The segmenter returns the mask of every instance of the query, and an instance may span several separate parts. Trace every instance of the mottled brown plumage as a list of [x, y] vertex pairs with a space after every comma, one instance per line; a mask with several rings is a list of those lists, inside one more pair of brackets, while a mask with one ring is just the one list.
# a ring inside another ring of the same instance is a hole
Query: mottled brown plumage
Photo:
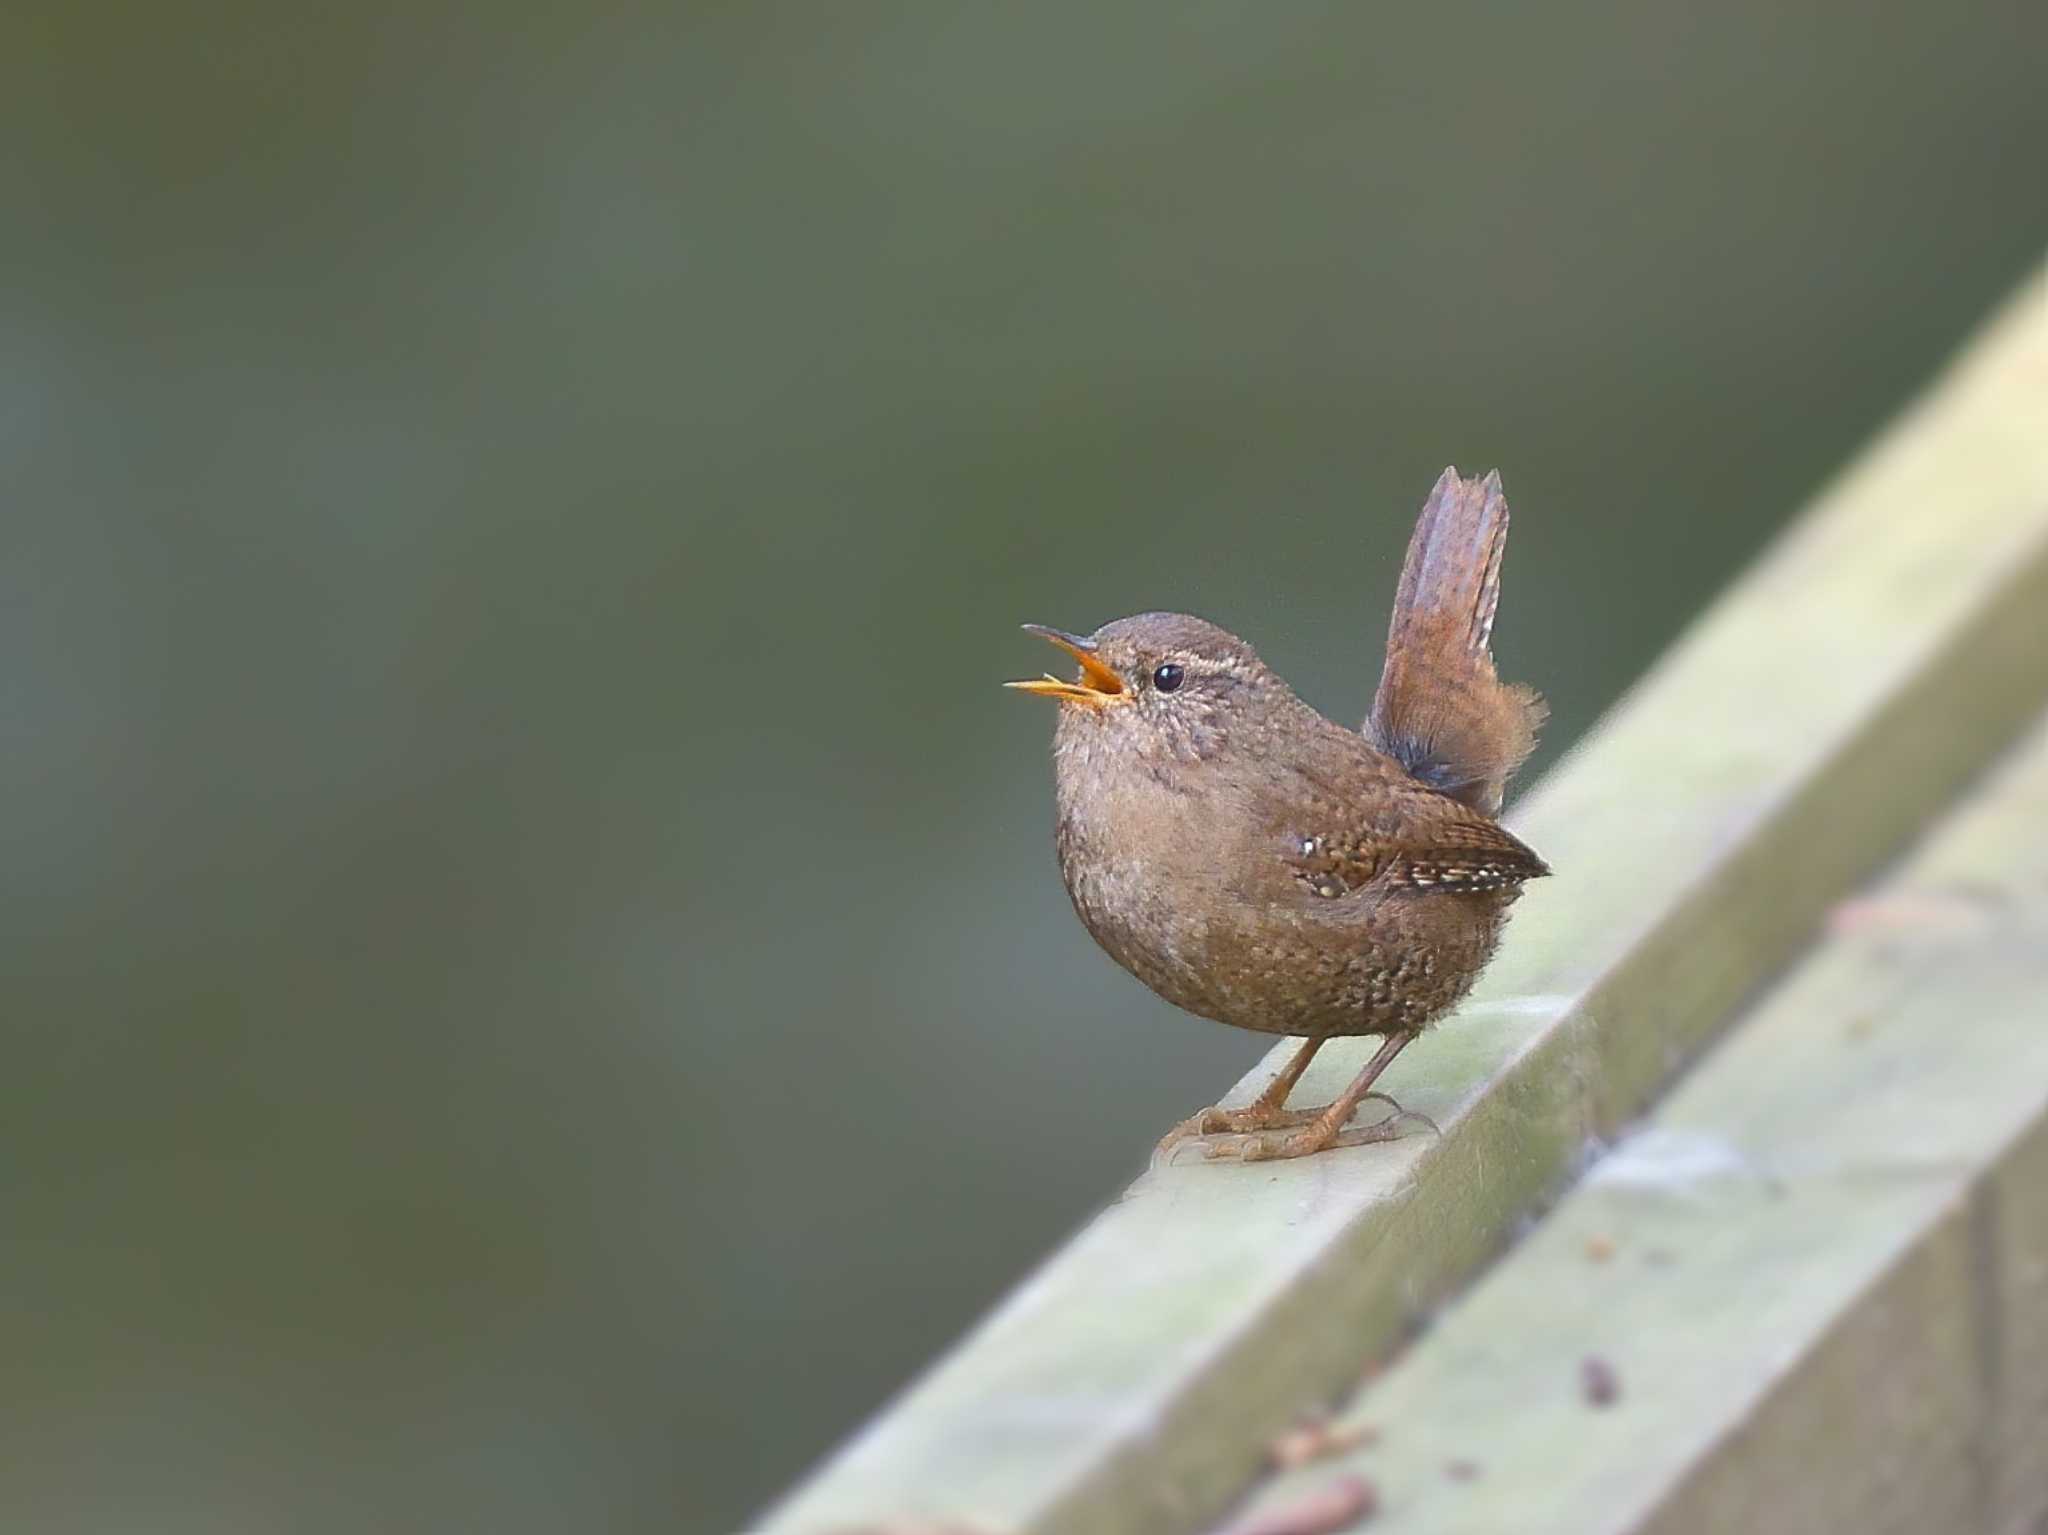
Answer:
[[[1196, 617], [1155, 612], [1115, 621], [1086, 638], [1033, 627], [1081, 662], [1080, 677], [1011, 684], [1061, 701], [1055, 736], [1058, 862], [1075, 909], [1095, 940], [1127, 970], [1178, 1007], [1237, 1027], [1307, 1038], [1297, 1058], [1249, 1109], [1204, 1111], [1167, 1137], [1235, 1132], [1209, 1145], [1210, 1155], [1289, 1156], [1390, 1137], [1400, 1116], [1354, 1131], [1343, 1126], [1392, 1056], [1464, 996], [1490, 956], [1521, 883], [1548, 872], [1540, 858], [1494, 821], [1508, 779], [1531, 750], [1544, 708], [1532, 690], [1499, 682], [1488, 650], [1509, 515], [1496, 473], [1471, 482], [1446, 469], [1417, 521], [1396, 599], [1380, 688], [1362, 733], [1333, 723], [1298, 698], [1242, 640]], [[1347, 1091], [1324, 1110], [1287, 1111], [1285, 1097], [1324, 1039], [1349, 1035], [1385, 1035], [1385, 1045]]]

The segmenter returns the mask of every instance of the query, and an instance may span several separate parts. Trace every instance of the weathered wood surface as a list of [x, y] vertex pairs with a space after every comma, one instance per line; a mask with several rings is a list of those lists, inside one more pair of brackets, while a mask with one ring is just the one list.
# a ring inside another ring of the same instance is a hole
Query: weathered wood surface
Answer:
[[[1306, 1402], [1337, 1397], [1364, 1360], [1503, 1246], [1515, 1224], [1562, 1186], [1587, 1140], [1631, 1118], [1752, 992], [1811, 938], [1827, 905], [1879, 866], [2018, 730], [2048, 692], [2048, 290], [2038, 275], [1930, 393], [1833, 486], [1509, 819], [1558, 871], [1519, 904], [1502, 955], [1465, 1008], [1402, 1058], [1391, 1089], [1445, 1132], [1278, 1165], [1177, 1164], [1147, 1174], [764, 1521], [771, 1532], [832, 1532], [922, 1518], [982, 1531], [1126, 1535], [1196, 1529], [1254, 1477], [1268, 1441]], [[1331, 1092], [1358, 1066], [1370, 1041], [1327, 1047], [1300, 1095]], [[1237, 1087], [1247, 1098], [1280, 1062], [1283, 1049]]]
[[[1829, 936], [1497, 1267], [1335, 1422], [1378, 1428], [1373, 1446], [1274, 1478], [1251, 1508], [1282, 1506], [1338, 1475], [1363, 1473], [1377, 1486], [1381, 1526], [1411, 1535], [1509, 1531], [1681, 1535], [1829, 1532], [2018, 1535], [2048, 1522], [2048, 715], [2020, 748], [1880, 886], [1841, 905]], [[1613, 1401], [1589, 1402], [1582, 1380], [1589, 1359], [1613, 1373]]]

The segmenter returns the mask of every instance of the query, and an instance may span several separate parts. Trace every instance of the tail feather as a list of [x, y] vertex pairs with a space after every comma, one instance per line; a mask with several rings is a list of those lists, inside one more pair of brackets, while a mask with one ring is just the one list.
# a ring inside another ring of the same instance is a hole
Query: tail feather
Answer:
[[1532, 688], [1499, 682], [1489, 649], [1510, 516], [1497, 470], [1480, 480], [1466, 480], [1447, 467], [1424, 505], [1411, 540], [1391, 617], [1384, 670], [1365, 732], [1377, 746], [1430, 786], [1489, 815], [1497, 814], [1510, 776], [1532, 751], [1547, 708]]

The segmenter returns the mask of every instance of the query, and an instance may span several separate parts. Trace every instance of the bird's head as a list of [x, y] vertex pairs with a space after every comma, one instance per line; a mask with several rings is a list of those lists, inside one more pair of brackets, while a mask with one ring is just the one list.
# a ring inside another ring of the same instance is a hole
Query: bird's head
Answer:
[[1080, 665], [1073, 681], [1051, 675], [1005, 685], [1055, 700], [1061, 705], [1062, 729], [1089, 728], [1134, 745], [1163, 747], [1178, 755], [1210, 755], [1231, 720], [1257, 711], [1271, 699], [1293, 696], [1244, 641], [1206, 620], [1175, 613], [1146, 613], [1112, 622], [1086, 637], [1038, 625], [1023, 628], [1070, 654]]

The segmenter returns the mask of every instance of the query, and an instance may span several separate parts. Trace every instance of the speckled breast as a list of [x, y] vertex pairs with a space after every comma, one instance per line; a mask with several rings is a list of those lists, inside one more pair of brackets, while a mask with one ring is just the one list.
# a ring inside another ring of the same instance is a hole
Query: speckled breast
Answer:
[[1062, 820], [1057, 837], [1062, 873], [1078, 917], [1103, 950], [1157, 994], [1187, 1011], [1242, 1029], [1308, 1037], [1420, 1031], [1462, 998], [1494, 950], [1515, 888], [1455, 893], [1365, 888], [1327, 899], [1301, 884], [1247, 897], [1216, 879], [1191, 884], [1195, 877], [1142, 859], [1115, 857], [1092, 845], [1084, 824]]

